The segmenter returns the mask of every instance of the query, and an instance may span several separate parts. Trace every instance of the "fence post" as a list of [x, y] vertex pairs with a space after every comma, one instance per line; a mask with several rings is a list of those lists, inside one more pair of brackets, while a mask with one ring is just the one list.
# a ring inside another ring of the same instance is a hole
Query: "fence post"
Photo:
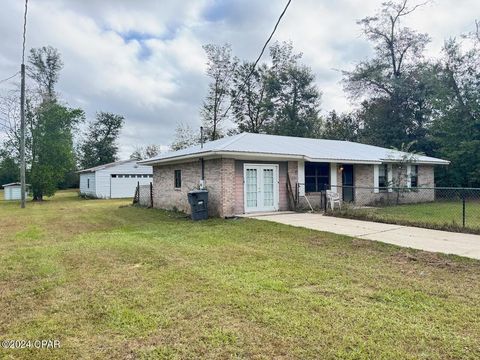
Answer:
[[140, 191], [139, 187], [139, 183], [138, 181], [137, 186], [135, 190], [135, 194], [133, 200], [133, 204], [135, 204], [139, 202], [140, 195], [139, 192]]
[[150, 203], [151, 205], [149, 206], [153, 208], [153, 184], [154, 183], [150, 182]]
[[462, 198], [462, 218], [463, 228], [465, 228], [466, 222], [466, 206], [465, 195], [463, 195]]

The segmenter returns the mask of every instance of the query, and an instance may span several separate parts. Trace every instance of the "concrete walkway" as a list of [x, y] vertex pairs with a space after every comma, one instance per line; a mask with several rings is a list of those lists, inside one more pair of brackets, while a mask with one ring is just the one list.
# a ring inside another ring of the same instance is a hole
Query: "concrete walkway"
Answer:
[[289, 225], [334, 233], [364, 239], [378, 241], [405, 247], [448, 254], [453, 254], [476, 259], [480, 259], [480, 235], [465, 234], [388, 224], [324, 216], [320, 214], [282, 212], [276, 213], [250, 215], [248, 217], [260, 220], [266, 220]]

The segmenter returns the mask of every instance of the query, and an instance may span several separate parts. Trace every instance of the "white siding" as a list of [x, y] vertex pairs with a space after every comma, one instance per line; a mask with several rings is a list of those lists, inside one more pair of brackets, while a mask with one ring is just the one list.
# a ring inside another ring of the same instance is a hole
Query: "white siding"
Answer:
[[138, 165], [133, 160], [132, 162], [121, 164], [102, 170], [97, 171], [95, 176], [96, 188], [96, 196], [99, 198], [112, 198], [112, 189], [111, 185], [113, 180], [115, 182], [114, 197], [131, 197], [133, 198], [137, 181], [141, 184], [148, 184], [152, 181], [151, 177], [143, 178], [136, 177], [134, 178], [129, 177], [122, 180], [117, 177], [112, 179], [112, 175], [152, 175], [153, 171], [151, 166]]
[[[4, 188], [4, 200], [21, 200], [21, 187], [19, 186], [8, 186]], [[26, 197], [28, 196], [28, 192], [26, 192]]]
[[95, 175], [95, 173], [81, 173], [80, 176], [80, 193], [84, 195], [93, 196], [91, 197], [96, 197]]

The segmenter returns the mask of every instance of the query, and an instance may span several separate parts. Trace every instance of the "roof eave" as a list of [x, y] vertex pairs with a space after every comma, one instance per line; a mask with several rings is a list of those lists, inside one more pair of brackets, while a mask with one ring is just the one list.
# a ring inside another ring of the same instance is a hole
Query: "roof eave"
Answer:
[[[414, 164], [425, 165], [449, 165], [451, 162], [447, 160], [439, 159], [437, 160], [419, 160], [411, 161], [410, 163]], [[399, 158], [398, 160], [392, 159], [383, 159], [382, 162], [385, 163], [397, 163], [402, 161]]]

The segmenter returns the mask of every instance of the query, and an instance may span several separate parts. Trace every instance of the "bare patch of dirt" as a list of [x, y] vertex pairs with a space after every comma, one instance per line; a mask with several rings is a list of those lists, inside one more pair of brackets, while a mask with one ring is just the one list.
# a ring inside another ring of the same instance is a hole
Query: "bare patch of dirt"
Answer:
[[472, 266], [480, 270], [480, 264], [476, 264], [474, 261], [467, 263], [460, 262], [456, 259], [449, 258], [449, 257], [442, 254], [420, 251], [416, 252], [412, 252], [407, 250], [401, 250], [391, 255], [392, 261], [398, 264], [412, 264], [416, 263], [423, 264], [438, 268], [443, 268], [455, 270], [465, 270], [472, 267]]

